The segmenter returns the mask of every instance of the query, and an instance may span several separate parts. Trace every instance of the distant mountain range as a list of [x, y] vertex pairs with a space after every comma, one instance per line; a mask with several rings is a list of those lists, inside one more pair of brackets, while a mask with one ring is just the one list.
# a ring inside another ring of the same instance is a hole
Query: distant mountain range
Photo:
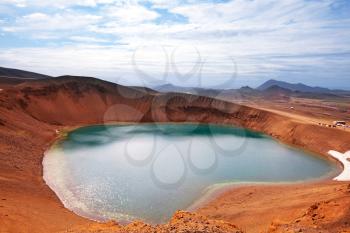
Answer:
[[[254, 89], [250, 87], [246, 86], [239, 89], [217, 89], [193, 87], [185, 87], [168, 84], [151, 87], [154, 90], [161, 92], [174, 92], [195, 94], [205, 96], [243, 96], [286, 96], [299, 95], [297, 96], [305, 95], [310, 96], [318, 94], [321, 95], [350, 95], [350, 91], [340, 90], [333, 90], [326, 88], [309, 86], [302, 83], [290, 83], [271, 79]], [[9, 84], [20, 83], [29, 80], [52, 78], [54, 77], [37, 73], [15, 69], [0, 67], [0, 83], [5, 83]], [[142, 87], [133, 87], [137, 89]], [[149, 91], [151, 89], [145, 88]]]
[[314, 87], [306, 85], [302, 83], [290, 83], [282, 81], [272, 79], [267, 81], [258, 87], [254, 89], [247, 86], [239, 89], [217, 89], [189, 87], [184, 87], [168, 84], [152, 87], [156, 90], [162, 92], [180, 92], [201, 94], [208, 93], [214, 94], [217, 93], [226, 93], [235, 91], [247, 93], [256, 93], [261, 92], [259, 93], [266, 92], [274, 93], [295, 94], [301, 93], [318, 94], [340, 94], [349, 93], [349, 91], [341, 90], [334, 90], [326, 88], [320, 87]]
[[329, 93], [334, 91], [327, 88], [317, 87], [313, 87], [305, 85], [306, 84], [299, 83], [293, 84], [295, 83], [290, 83], [282, 81], [271, 79], [259, 86], [257, 89], [258, 90], [264, 91], [274, 86], [276, 86], [293, 91], [300, 92], [319, 93]]
[[38, 79], [51, 78], [51, 76], [41, 74], [32, 72], [15, 69], [0, 67], [0, 77], [14, 78], [21, 79]]

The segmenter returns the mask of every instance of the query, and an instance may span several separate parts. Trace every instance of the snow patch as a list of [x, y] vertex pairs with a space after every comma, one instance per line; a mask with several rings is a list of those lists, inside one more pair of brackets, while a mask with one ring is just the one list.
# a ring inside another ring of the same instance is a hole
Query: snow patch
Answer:
[[342, 163], [344, 168], [343, 172], [338, 176], [334, 178], [334, 180], [341, 181], [350, 181], [350, 160], [349, 162], [350, 156], [350, 151], [349, 151], [345, 153], [344, 154], [336, 151], [331, 150], [327, 153], [329, 154], [336, 159]]

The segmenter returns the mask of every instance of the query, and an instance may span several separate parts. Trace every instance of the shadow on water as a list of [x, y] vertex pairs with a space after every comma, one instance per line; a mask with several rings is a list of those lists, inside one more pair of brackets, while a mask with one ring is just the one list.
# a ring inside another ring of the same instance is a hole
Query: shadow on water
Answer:
[[176, 138], [180, 136], [183, 137], [204, 136], [206, 137], [214, 135], [232, 135], [237, 137], [260, 138], [265, 138], [265, 135], [242, 128], [238, 128], [218, 125], [198, 124], [191, 125], [185, 124], [186, 125], [176, 124], [156, 124], [146, 123], [148, 124], [130, 125], [108, 125], [104, 127], [98, 125], [94, 126], [83, 127], [69, 133], [68, 134], [66, 139], [62, 145], [66, 149], [78, 149], [82, 147], [92, 147], [112, 143], [118, 140], [130, 138], [136, 134], [153, 134], [157, 136], [164, 136]]

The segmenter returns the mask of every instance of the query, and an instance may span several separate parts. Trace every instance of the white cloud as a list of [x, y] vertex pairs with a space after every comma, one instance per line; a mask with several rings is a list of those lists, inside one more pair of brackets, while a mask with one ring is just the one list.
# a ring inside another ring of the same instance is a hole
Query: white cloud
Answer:
[[18, 7], [44, 7], [67, 8], [73, 6], [81, 6], [94, 7], [98, 5], [99, 4], [109, 4], [120, 1], [118, 0], [74, 0], [76, 1], [68, 0], [57, 0], [53, 1], [33, 0], [2, 0], [0, 4], [12, 4]]
[[[325, 67], [337, 68], [345, 74], [350, 73], [345, 60], [330, 59], [326, 54], [335, 53], [345, 53], [350, 51], [350, 17], [336, 18], [330, 17], [331, 4], [336, 0], [313, 1], [295, 0], [278, 1], [274, 0], [258, 1], [237, 0], [220, 3], [213, 3], [194, 0], [185, 2], [181, 1], [149, 0], [152, 6], [147, 7], [144, 0], [80, 0], [76, 1], [60, 0], [55, 1], [23, 0], [5, 0], [9, 2], [27, 5], [28, 9], [34, 9], [31, 14], [21, 16], [11, 21], [6, 20], [1, 24], [4, 31], [27, 37], [46, 39], [61, 38], [72, 45], [50, 48], [26, 49], [20, 57], [19, 50], [8, 50], [1, 57], [2, 61], [10, 61], [23, 67], [27, 62], [34, 67], [46, 67], [48, 71], [54, 69], [51, 64], [60, 65], [74, 74], [78, 68], [70, 68], [71, 64], [78, 62], [87, 76], [91, 72], [91, 76], [97, 69], [102, 76], [109, 77], [116, 71], [118, 65], [122, 66], [118, 73], [130, 74], [134, 72], [131, 59], [134, 51], [141, 52], [140, 66], [153, 76], [162, 76], [164, 61], [175, 56], [178, 70], [190, 71], [197, 61], [197, 49], [205, 66], [202, 71], [211, 76], [226, 75], [232, 64], [232, 56], [238, 62], [240, 75], [276, 75], [282, 70], [313, 67], [319, 70]], [[84, 11], [69, 7], [73, 5], [90, 6], [94, 9]], [[108, 43], [110, 47], [92, 47], [86, 45]], [[48, 61], [43, 58], [51, 53], [55, 53], [54, 60]], [[175, 16], [170, 14], [182, 15], [186, 20], [178, 21]], [[159, 13], [159, 8], [169, 11], [171, 13]], [[45, 11], [43, 7], [50, 7], [51, 11]], [[307, 54], [320, 54], [312, 58]], [[165, 58], [163, 48], [167, 51]], [[161, 21], [165, 15], [166, 20]]]
[[18, 7], [25, 7], [26, 5], [26, 0], [2, 0], [0, 4], [4, 4], [2, 5], [8, 4], [12, 4]]
[[173, 1], [165, 0], [151, 0], [148, 2], [152, 3], [152, 8], [166, 9], [170, 9], [179, 5], [180, 3], [180, 1], [178, 0], [171, 0]]
[[70, 33], [77, 32], [73, 30], [78, 30], [81, 32], [88, 29], [91, 25], [98, 22], [102, 17], [94, 15], [77, 13], [75, 12], [66, 11], [64, 12], [50, 15], [43, 13], [34, 13], [20, 17], [11, 25], [2, 27], [2, 30], [6, 32], [21, 33], [26, 33], [35, 38], [48, 39], [59, 38], [64, 37], [66, 33]]
[[79, 42], [94, 43], [105, 43], [110, 41], [108, 40], [99, 38], [84, 36], [72, 36], [70, 37], [69, 38], [69, 39], [75, 41]]
[[132, 24], [141, 23], [147, 21], [151, 21], [156, 19], [160, 16], [157, 12], [150, 10], [145, 7], [138, 4], [118, 4], [114, 6], [108, 6], [105, 11], [105, 15], [106, 14], [110, 17], [114, 18], [117, 22], [121, 24], [124, 23], [134, 23]]

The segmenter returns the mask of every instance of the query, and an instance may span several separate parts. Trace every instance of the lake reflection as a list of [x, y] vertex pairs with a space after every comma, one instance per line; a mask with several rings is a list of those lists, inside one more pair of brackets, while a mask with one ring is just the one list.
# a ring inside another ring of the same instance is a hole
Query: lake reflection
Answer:
[[57, 194], [66, 207], [83, 216], [99, 220], [110, 219], [126, 220], [141, 219], [151, 223], [160, 223], [168, 220], [177, 209], [185, 209], [201, 197], [211, 185], [230, 182], [281, 182], [298, 181], [319, 178], [329, 175], [337, 169], [334, 165], [325, 160], [282, 145], [266, 136], [243, 129], [210, 125], [144, 124], [142, 125], [112, 126], [97, 126], [81, 128], [70, 133], [64, 141], [58, 147], [47, 152], [43, 162], [44, 166], [44, 179]]

